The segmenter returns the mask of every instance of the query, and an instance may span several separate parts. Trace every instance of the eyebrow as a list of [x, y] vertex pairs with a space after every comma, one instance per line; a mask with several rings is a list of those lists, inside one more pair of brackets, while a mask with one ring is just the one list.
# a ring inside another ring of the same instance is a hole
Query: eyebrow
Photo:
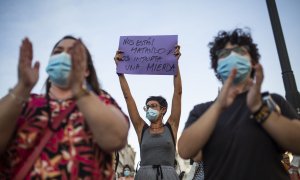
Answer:
[[[64, 50], [64, 47], [60, 46], [58, 46], [53, 49], [55, 50]], [[68, 51], [73, 48], [71, 47], [73, 46], [69, 47], [68, 46], [67, 51]]]
[[235, 45], [237, 46], [234, 46], [230, 48], [224, 48], [226, 47], [222, 48], [225, 49], [229, 50], [239, 47], [243, 47], [241, 46]]
[[59, 46], [57, 46], [53, 49], [63, 49], [63, 47]]
[[145, 104], [148, 105], [160, 105], [157, 103], [152, 103], [150, 104]]

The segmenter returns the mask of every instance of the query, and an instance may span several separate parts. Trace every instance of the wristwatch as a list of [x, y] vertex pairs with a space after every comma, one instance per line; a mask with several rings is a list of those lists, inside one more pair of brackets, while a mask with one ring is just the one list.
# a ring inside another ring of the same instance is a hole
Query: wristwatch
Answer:
[[270, 115], [272, 111], [276, 112], [280, 114], [281, 112], [280, 108], [279, 107], [272, 98], [269, 93], [270, 92], [265, 92], [263, 93], [262, 94], [262, 104], [260, 108], [256, 112], [252, 114], [252, 116], [259, 124], [263, 124]]

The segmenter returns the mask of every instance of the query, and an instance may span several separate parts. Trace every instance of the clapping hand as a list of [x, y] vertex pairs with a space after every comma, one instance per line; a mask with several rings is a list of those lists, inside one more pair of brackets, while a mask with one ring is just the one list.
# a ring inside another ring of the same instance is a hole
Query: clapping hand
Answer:
[[262, 103], [261, 90], [261, 86], [264, 78], [263, 71], [261, 64], [257, 64], [254, 66], [253, 67], [255, 71], [255, 75], [254, 80], [252, 79], [251, 78], [248, 82], [249, 90], [247, 96], [247, 105], [251, 112], [254, 112], [258, 110]]
[[19, 84], [23, 87], [31, 91], [31, 90], [37, 82], [39, 77], [39, 70], [40, 64], [38, 61], [34, 63], [33, 67], [32, 68], [33, 51], [32, 44], [28, 38], [25, 38], [22, 42], [20, 49], [19, 63], [18, 66], [18, 84]]
[[88, 75], [89, 74], [88, 65], [88, 61], [87, 57], [86, 50], [80, 39], [78, 40], [76, 40], [70, 52], [71, 57], [72, 61], [72, 66], [69, 78], [69, 86], [73, 92], [74, 93], [78, 92], [79, 89], [84, 85], [85, 79]]

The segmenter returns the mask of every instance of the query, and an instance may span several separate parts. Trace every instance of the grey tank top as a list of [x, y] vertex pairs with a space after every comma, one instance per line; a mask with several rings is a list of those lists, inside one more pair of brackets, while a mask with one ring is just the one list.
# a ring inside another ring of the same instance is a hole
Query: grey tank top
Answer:
[[160, 134], [151, 134], [150, 132], [150, 128], [147, 128], [142, 136], [141, 150], [140, 152], [141, 160], [140, 164], [141, 166], [152, 165], [157, 165], [174, 166], [175, 158], [175, 146], [174, 144], [172, 135], [169, 128], [165, 125], [164, 126], [164, 132]]

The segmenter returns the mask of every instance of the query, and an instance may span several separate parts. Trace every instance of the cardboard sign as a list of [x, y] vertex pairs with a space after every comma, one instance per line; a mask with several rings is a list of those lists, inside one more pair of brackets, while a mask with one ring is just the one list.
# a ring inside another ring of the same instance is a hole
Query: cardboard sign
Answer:
[[121, 36], [119, 43], [119, 50], [123, 52], [123, 57], [121, 61], [119, 61], [117, 68], [117, 73], [132, 74], [139, 74], [162, 75], [173, 75], [177, 74], [177, 70], [178, 62], [174, 54], [175, 48], [178, 42], [178, 35], [165, 35], [163, 36]]

